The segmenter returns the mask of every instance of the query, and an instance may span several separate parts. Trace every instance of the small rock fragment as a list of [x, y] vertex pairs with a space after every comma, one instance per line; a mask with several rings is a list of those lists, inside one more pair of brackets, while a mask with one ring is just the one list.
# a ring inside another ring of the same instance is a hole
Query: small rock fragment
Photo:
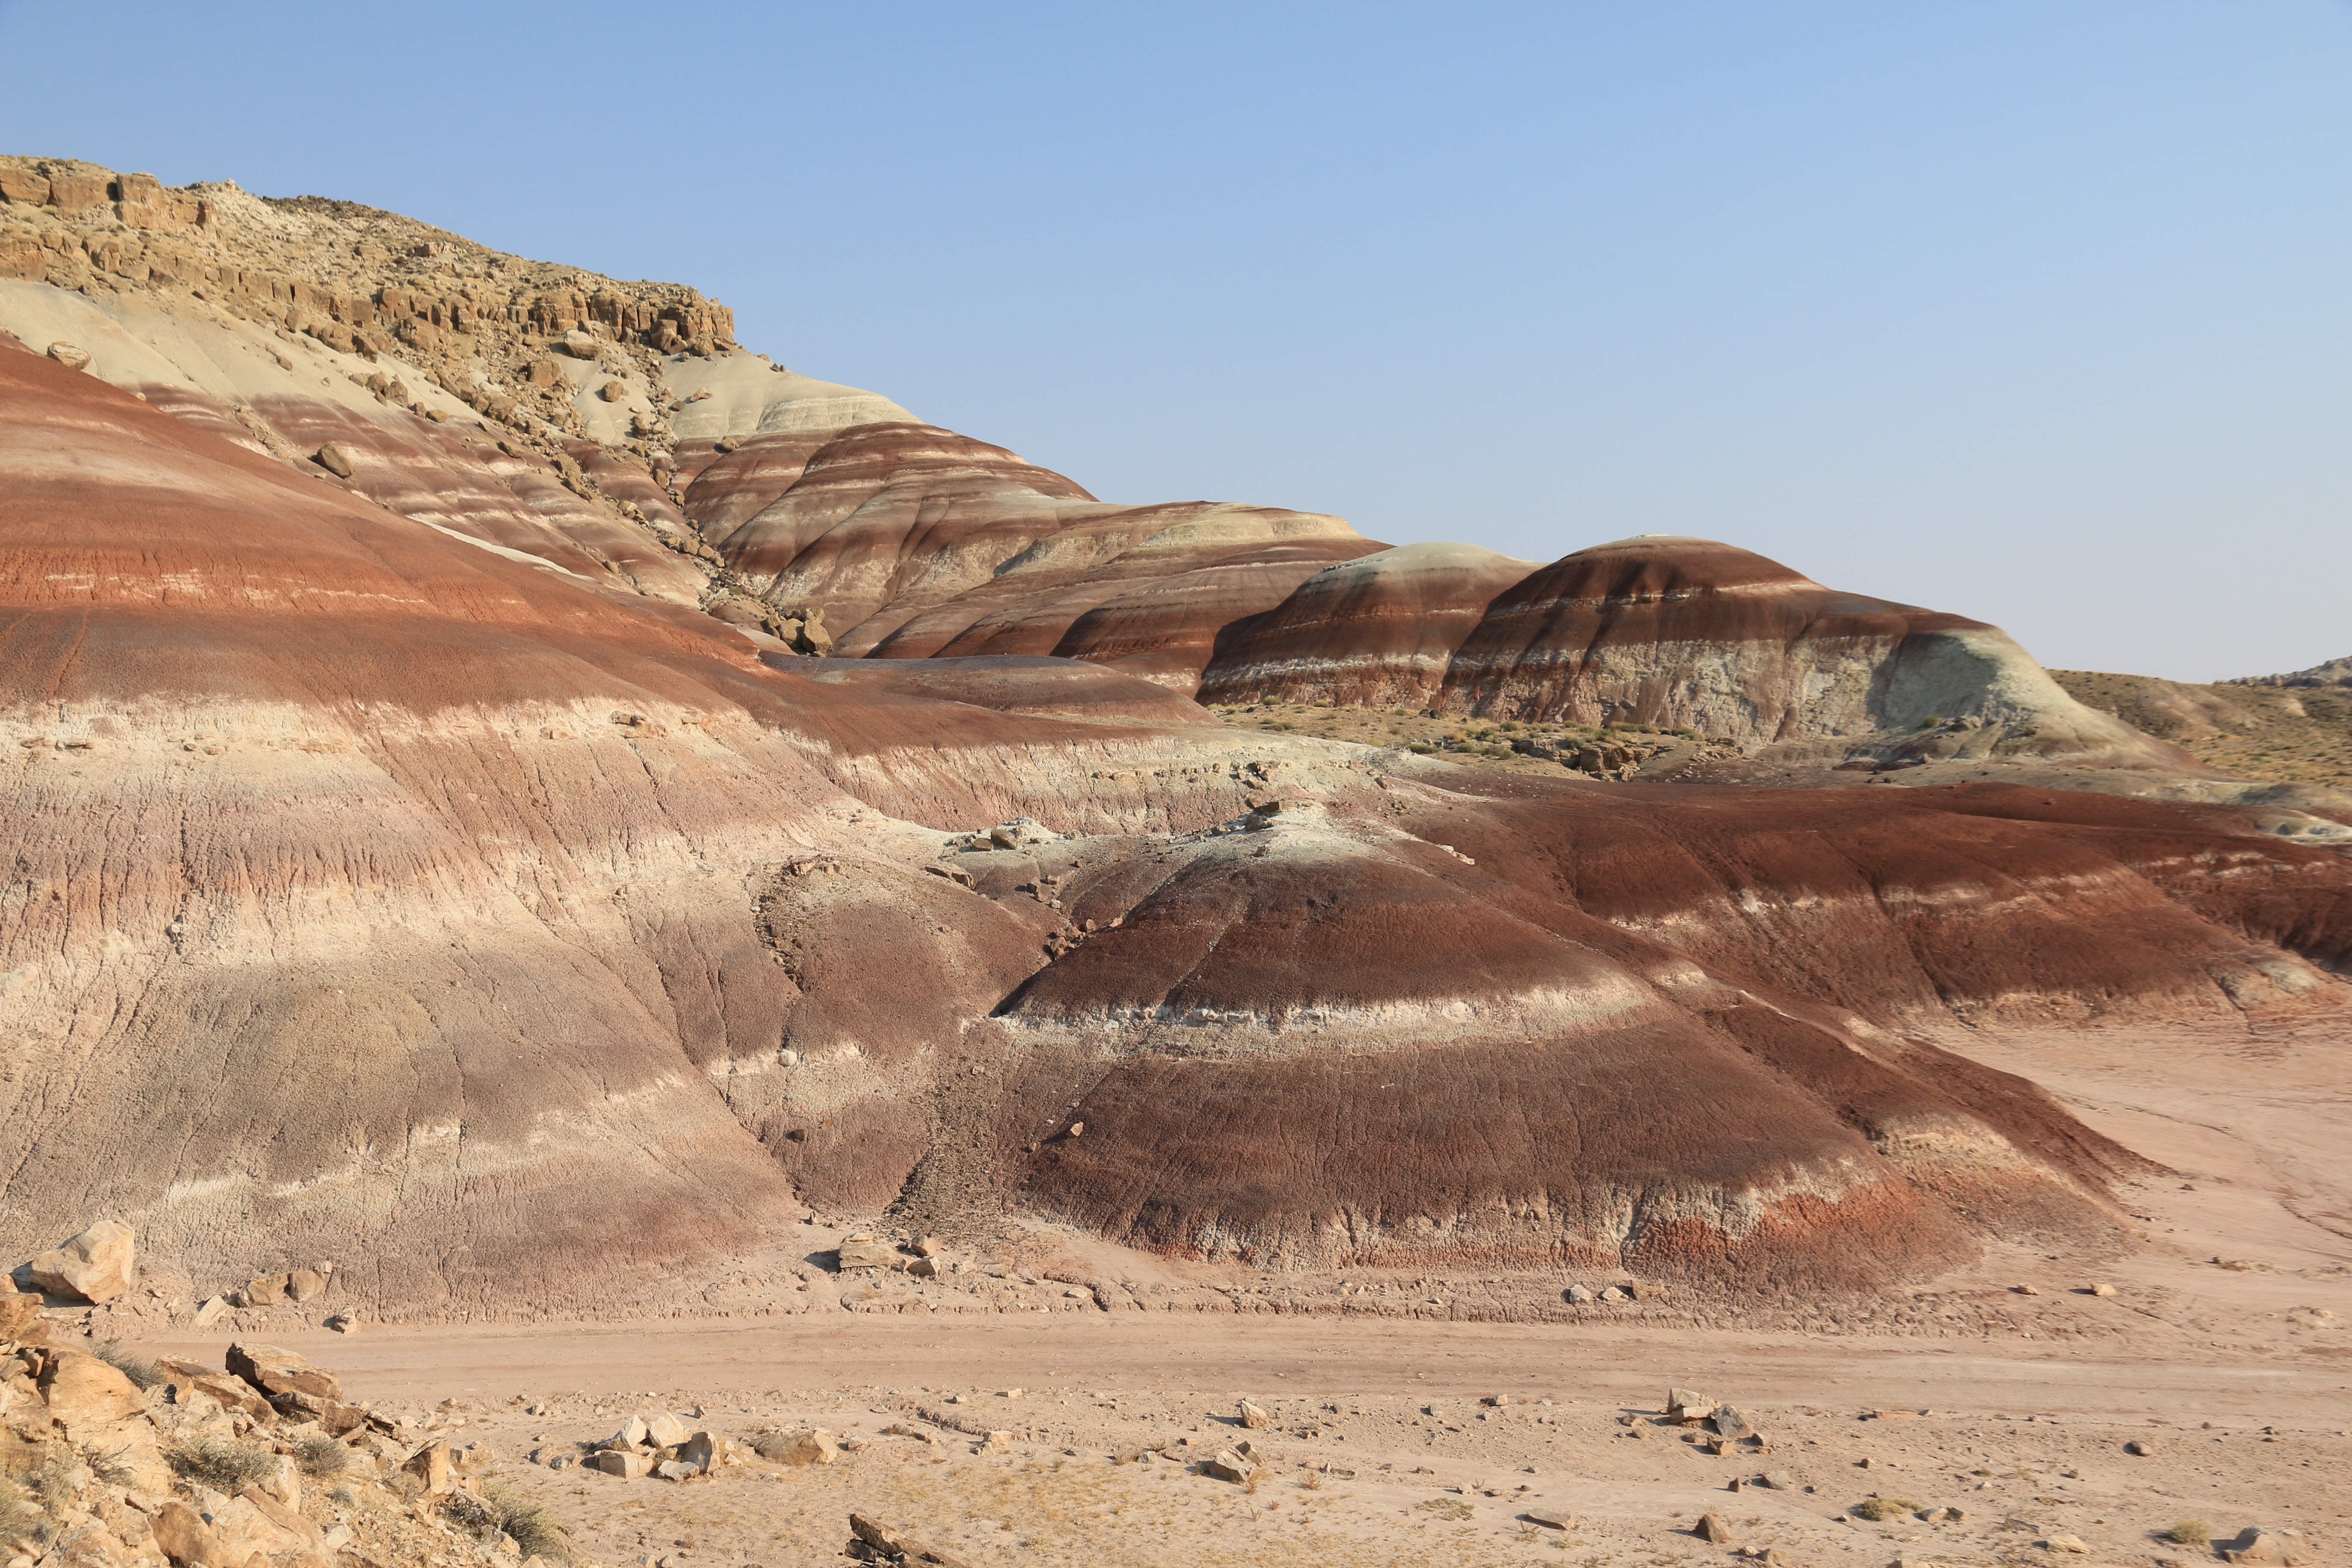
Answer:
[[2089, 1548], [2079, 1537], [2069, 1534], [2051, 1536], [2043, 1544], [2045, 1549], [2053, 1552], [2073, 1554], [2084, 1554], [2089, 1552]]
[[84, 370], [92, 361], [89, 352], [69, 342], [58, 341], [47, 345], [46, 356], [70, 370]]
[[1684, 1423], [1695, 1423], [1710, 1417], [1717, 1409], [1716, 1402], [1700, 1393], [1685, 1388], [1671, 1388], [1667, 1398], [1665, 1413], [1670, 1420]]
[[355, 466], [348, 450], [339, 443], [330, 442], [322, 445], [313, 456], [318, 464], [338, 477], [348, 479], [355, 474]]
[[1702, 1539], [1717, 1545], [1730, 1545], [1734, 1540], [1731, 1529], [1720, 1516], [1710, 1511], [1705, 1514], [1694, 1528], [1694, 1533]]
[[1253, 1460], [1231, 1449], [1225, 1449], [1201, 1463], [1202, 1472], [1213, 1478], [1235, 1483], [1244, 1482], [1257, 1467]]

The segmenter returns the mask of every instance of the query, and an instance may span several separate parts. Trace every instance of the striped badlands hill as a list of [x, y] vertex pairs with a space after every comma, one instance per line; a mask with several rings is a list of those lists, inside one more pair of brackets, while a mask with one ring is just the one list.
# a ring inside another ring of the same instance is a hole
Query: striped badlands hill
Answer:
[[1532, 1267], [1597, 1261], [1740, 1288], [1869, 1287], [1965, 1258], [1989, 1238], [2105, 1226], [2121, 1155], [2030, 1086], [1937, 1051], [1916, 1030], [1959, 1017], [2168, 1016], [2337, 992], [2352, 937], [2352, 871], [2338, 856], [2268, 841], [2240, 813], [2028, 791], [1623, 791], [1476, 773], [1406, 754], [1227, 730], [1159, 686], [1066, 659], [804, 660], [593, 574], [403, 516], [52, 361], [0, 342], [0, 719], [11, 779], [0, 951], [10, 1008], [0, 1139], [8, 1240], [26, 1255], [104, 1214], [130, 1221], [153, 1258], [206, 1293], [296, 1256], [338, 1258], [339, 1287], [376, 1312], [621, 1310], [786, 1243], [800, 1213], [1013, 1208], [1160, 1251], [1281, 1267], [1445, 1259]]
[[2036, 757], [2082, 765], [2199, 771], [2186, 754], [2073, 699], [2000, 629], [1967, 618], [1830, 589], [1760, 555], [1708, 540], [1649, 535], [1589, 547], [1542, 568], [1464, 545], [1418, 545], [1367, 556], [1307, 579], [1283, 605], [1224, 629], [1201, 688], [1203, 700], [1374, 701], [1511, 720], [1684, 728], [1749, 747], [1776, 745], [1820, 759]]

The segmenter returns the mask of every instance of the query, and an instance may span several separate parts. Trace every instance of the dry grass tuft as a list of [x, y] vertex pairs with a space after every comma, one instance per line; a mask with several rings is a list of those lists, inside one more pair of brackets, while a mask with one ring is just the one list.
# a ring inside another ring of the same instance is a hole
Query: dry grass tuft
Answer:
[[175, 1473], [188, 1479], [231, 1495], [268, 1478], [276, 1469], [275, 1456], [264, 1449], [210, 1436], [201, 1436], [166, 1454], [166, 1461]]
[[89, 1353], [116, 1369], [142, 1392], [153, 1388], [165, 1381], [164, 1375], [154, 1363], [134, 1353], [118, 1342], [110, 1341], [98, 1345]]
[[294, 1457], [302, 1473], [315, 1479], [327, 1479], [341, 1473], [351, 1466], [353, 1457], [352, 1451], [335, 1439], [321, 1433], [313, 1433], [299, 1439], [294, 1445]]

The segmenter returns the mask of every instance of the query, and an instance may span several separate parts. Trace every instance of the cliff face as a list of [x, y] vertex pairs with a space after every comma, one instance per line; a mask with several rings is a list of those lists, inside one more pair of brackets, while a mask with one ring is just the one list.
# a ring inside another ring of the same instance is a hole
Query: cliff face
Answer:
[[[1846, 598], [1756, 565], [1544, 567], [1453, 553], [1384, 552], [1328, 517], [1224, 505], [1117, 508], [1021, 459], [719, 350], [653, 367], [706, 433], [611, 442], [487, 417], [404, 361], [363, 358], [148, 283], [121, 292], [19, 279], [3, 289], [0, 446], [0, 734], [13, 810], [0, 816], [0, 985], [10, 1022], [0, 1080], [0, 1235], [25, 1255], [109, 1214], [210, 1286], [317, 1255], [374, 1311], [617, 1309], [665, 1299], [680, 1273], [781, 1242], [800, 1214], [1018, 1208], [1165, 1252], [1265, 1264], [1611, 1262], [1740, 1288], [1878, 1287], [2004, 1238], [2107, 1225], [2105, 1183], [2131, 1162], [2033, 1089], [1934, 1050], [1919, 1030], [1958, 1018], [2172, 1017], [2339, 996], [2352, 950], [2352, 869], [2337, 853], [2267, 837], [2252, 814], [1990, 785], [1934, 790], [1649, 789], [1475, 773], [1402, 752], [1228, 729], [1185, 699], [1199, 673], [1370, 646], [1314, 678], [1498, 703], [1429, 675], [1435, 647], [1489, 627], [1534, 702], [1703, 700], [1640, 675], [1658, 646], [1853, 648], [1979, 635], [1973, 625]], [[850, 659], [795, 655], [760, 615], [831, 607]], [[349, 379], [415, 373], [409, 404]]]

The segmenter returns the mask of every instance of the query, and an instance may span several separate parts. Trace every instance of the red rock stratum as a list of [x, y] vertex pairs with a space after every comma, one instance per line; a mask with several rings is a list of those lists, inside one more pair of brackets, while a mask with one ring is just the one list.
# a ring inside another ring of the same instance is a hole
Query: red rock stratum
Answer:
[[[655, 1300], [746, 1253], [791, 1247], [803, 1213], [1044, 1217], [1140, 1247], [1283, 1268], [1368, 1263], [1609, 1264], [1734, 1289], [1876, 1288], [2006, 1240], [2109, 1227], [2108, 1181], [2133, 1163], [2033, 1087], [1929, 1044], [1957, 1019], [2099, 1022], [2340, 1004], [2352, 943], [2352, 864], [2329, 845], [2284, 843], [2250, 811], [1992, 784], [1916, 789], [1628, 785], [1479, 773], [1402, 751], [1240, 731], [1186, 700], [1202, 671], [1323, 659], [1313, 678], [1445, 703], [1652, 703], [1660, 718], [1719, 710], [1786, 735], [1788, 685], [1826, 674], [1872, 734], [1906, 713], [1872, 696], [1974, 658], [2028, 682], [1976, 624], [1851, 598], [1717, 545], [1610, 545], [1541, 569], [1454, 552], [1382, 552], [1328, 517], [1222, 504], [1119, 508], [983, 443], [877, 412], [847, 388], [777, 396], [721, 344], [660, 361], [752, 428], [608, 443], [480, 414], [294, 395], [238, 402], [166, 365], [130, 387], [0, 339], [0, 755], [14, 773], [0, 831], [0, 994], [7, 999], [0, 1232], [26, 1257], [108, 1215], [205, 1292], [316, 1258], [373, 1311], [582, 1311]], [[801, 658], [773, 633], [703, 610], [739, 600], [830, 621], [850, 658]], [[8, 320], [168, 307], [20, 279]], [[210, 355], [289, 346], [255, 319], [190, 312]], [[287, 446], [337, 424], [351, 476]]]

